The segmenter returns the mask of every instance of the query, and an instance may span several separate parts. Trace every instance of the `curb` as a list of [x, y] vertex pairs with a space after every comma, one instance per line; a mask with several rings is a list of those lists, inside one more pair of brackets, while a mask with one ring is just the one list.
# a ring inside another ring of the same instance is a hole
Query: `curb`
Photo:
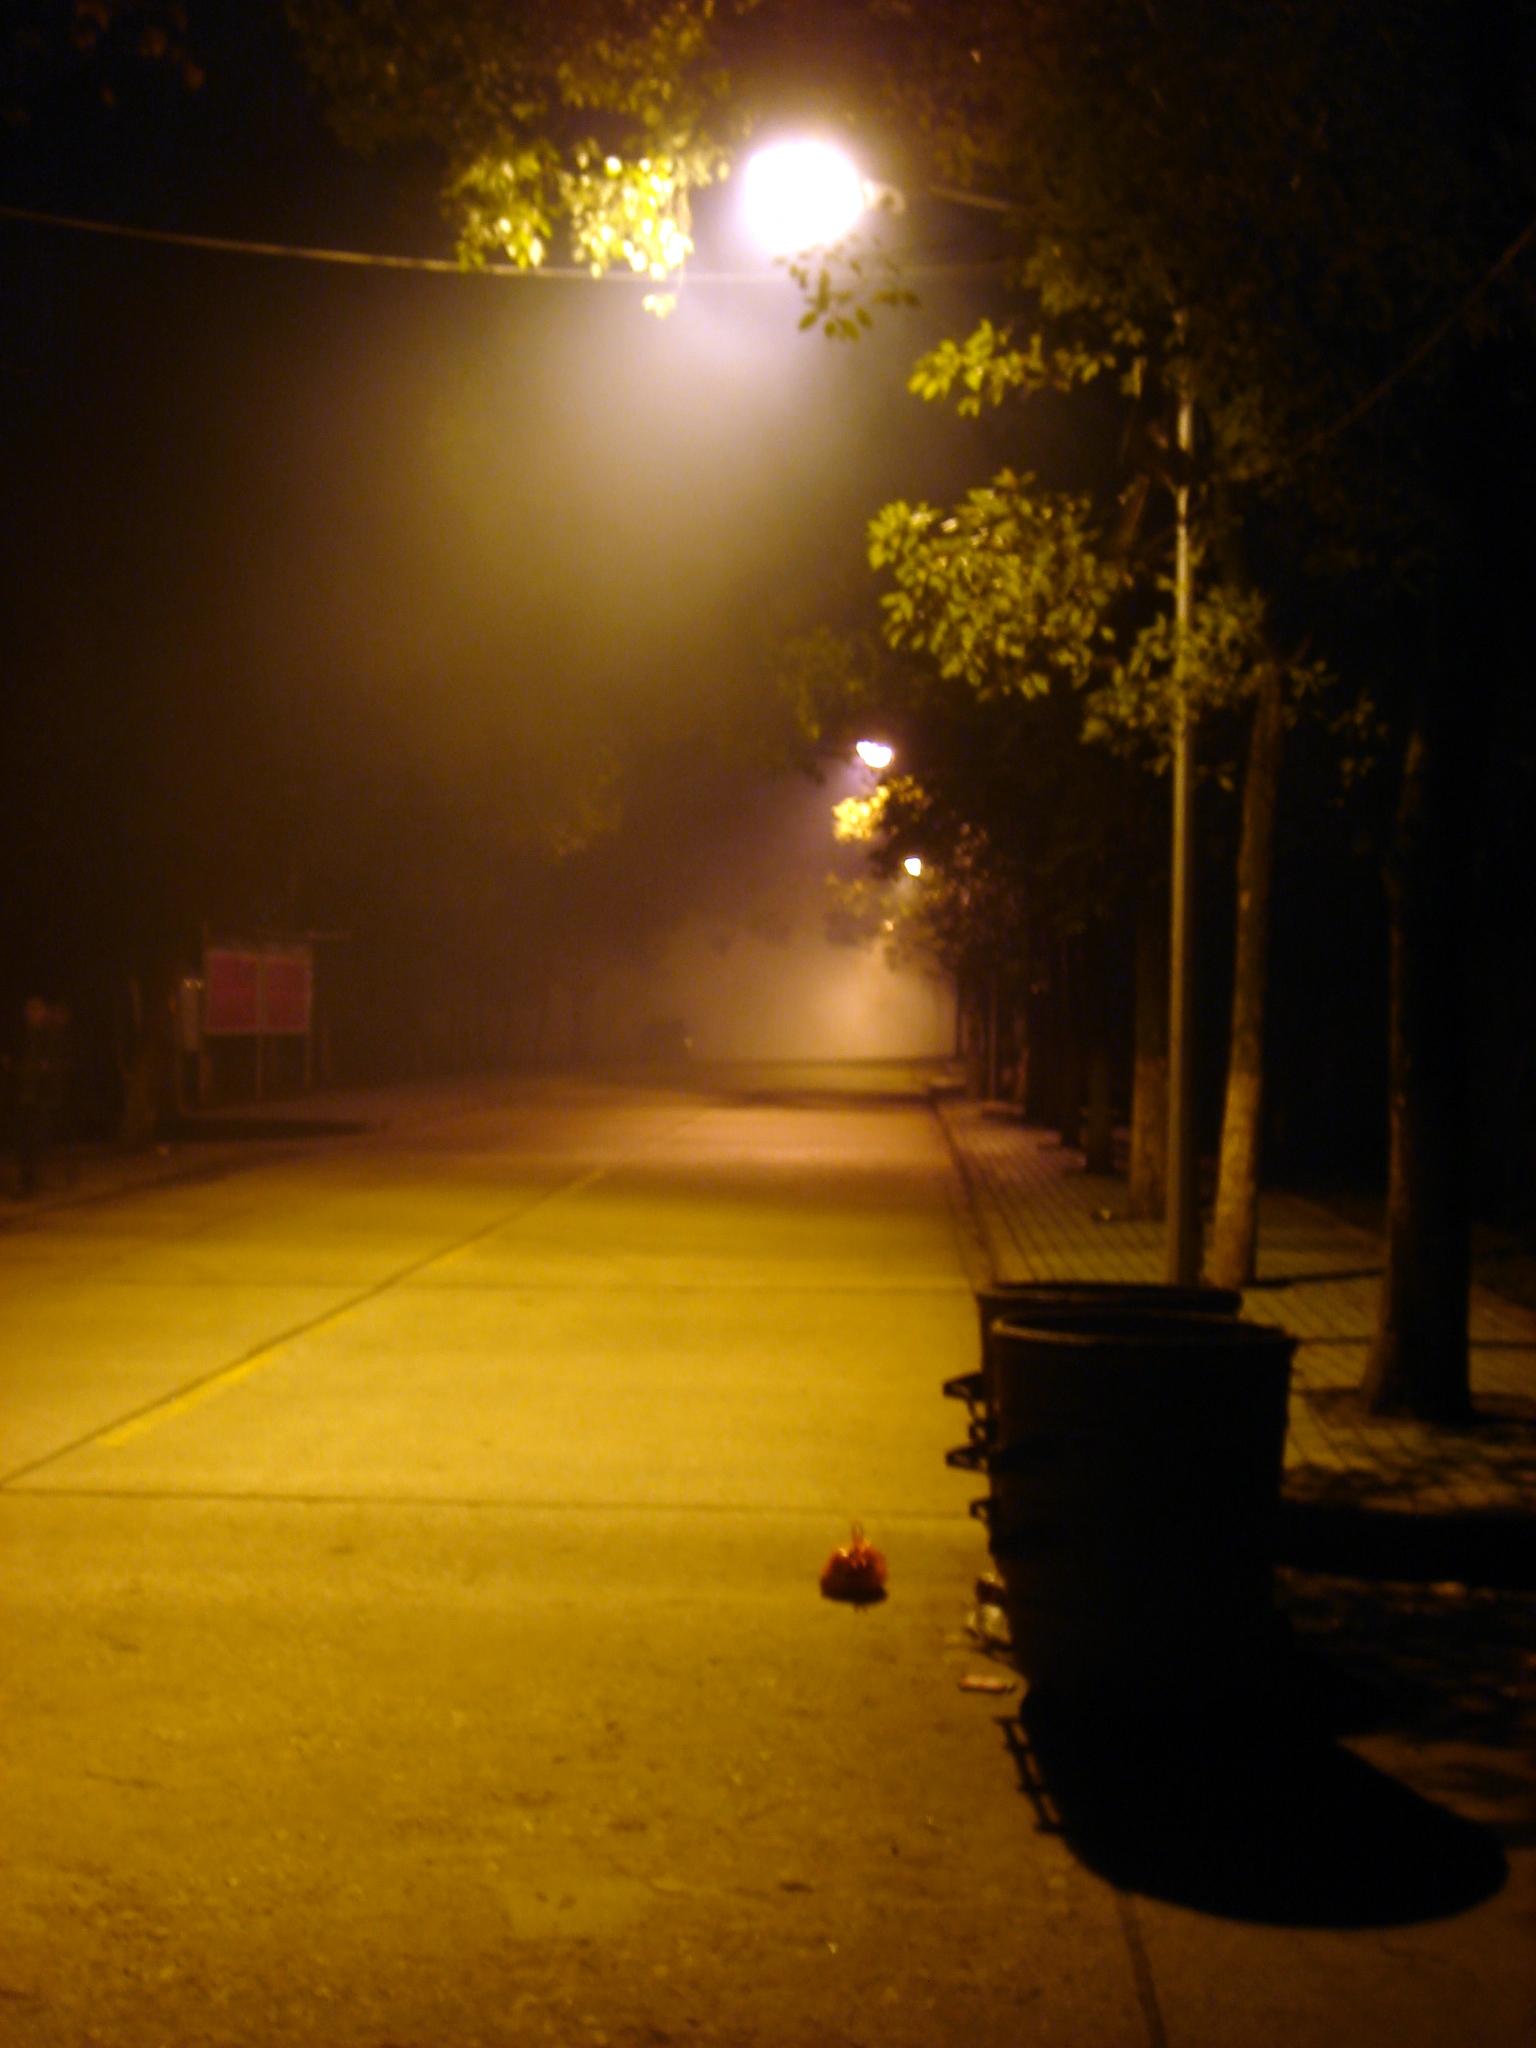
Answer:
[[950, 1091], [930, 1089], [928, 1103], [945, 1141], [952, 1165], [959, 1198], [952, 1202], [958, 1250], [967, 1282], [976, 1293], [998, 1282], [998, 1266], [986, 1220], [986, 1209], [967, 1159], [953, 1131], [944, 1106]]

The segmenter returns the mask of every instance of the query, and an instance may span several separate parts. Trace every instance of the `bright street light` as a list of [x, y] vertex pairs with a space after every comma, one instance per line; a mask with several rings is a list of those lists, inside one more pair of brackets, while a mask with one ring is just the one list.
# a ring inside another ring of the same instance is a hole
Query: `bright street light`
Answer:
[[913, 877], [920, 877], [923, 871], [923, 863], [921, 858], [914, 854], [905, 858], [903, 865], [907, 874]]
[[773, 144], [750, 157], [743, 173], [745, 214], [755, 236], [772, 255], [787, 256], [840, 242], [865, 210], [869, 200], [865, 184], [851, 160], [837, 147], [824, 142], [802, 141]]
[[894, 759], [894, 749], [886, 743], [874, 740], [866, 739], [858, 742], [855, 748], [857, 755], [864, 764], [874, 770], [882, 770], [889, 766]]

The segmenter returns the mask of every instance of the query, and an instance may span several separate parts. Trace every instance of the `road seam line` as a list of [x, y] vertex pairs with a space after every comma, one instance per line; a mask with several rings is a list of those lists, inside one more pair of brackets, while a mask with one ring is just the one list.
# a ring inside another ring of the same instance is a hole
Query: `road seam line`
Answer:
[[460, 1255], [553, 1200], [585, 1190], [613, 1170], [610, 1163], [593, 1169], [571, 1182], [559, 1186], [450, 1245], [431, 1252], [316, 1315], [269, 1338], [235, 1360], [154, 1401], [119, 1422], [107, 1424], [4, 1475], [0, 1490], [90, 1446], [118, 1449], [138, 1438], [159, 1422], [186, 1412], [248, 1377], [281, 1350], [301, 1338], [342, 1320], [345, 1316], [434, 1265]]
[[[798, 1505], [767, 1502], [655, 1501], [628, 1499], [519, 1498], [510, 1496], [248, 1491], [202, 1487], [60, 1484], [16, 1489], [9, 1496], [14, 1501], [56, 1500], [299, 1508], [337, 1508], [411, 1512], [452, 1511], [526, 1516], [701, 1517], [829, 1522], [846, 1527], [846, 1507], [832, 1503]], [[860, 1511], [866, 1525], [964, 1532], [981, 1540], [975, 1520], [963, 1508], [947, 1511], [878, 1505]]]

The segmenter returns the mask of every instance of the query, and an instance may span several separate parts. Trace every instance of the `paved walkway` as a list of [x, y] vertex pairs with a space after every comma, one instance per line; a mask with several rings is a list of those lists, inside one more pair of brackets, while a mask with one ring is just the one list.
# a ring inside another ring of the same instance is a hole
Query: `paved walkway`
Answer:
[[[1077, 1744], [1028, 1697], [975, 1690], [996, 1672], [971, 1602], [985, 1536], [965, 1510], [977, 1482], [943, 1463], [959, 1418], [938, 1383], [974, 1360], [975, 1312], [955, 1246], [955, 1173], [927, 1104], [789, 1102], [526, 1077], [370, 1098], [363, 1135], [301, 1142], [272, 1134], [226, 1161], [179, 1146], [132, 1164], [82, 1155], [75, 1180], [0, 1229], [0, 2039], [10, 2048], [226, 2043], [232, 2048], [654, 2048], [1036, 2048], [1525, 2048], [1535, 2037], [1526, 1955], [1536, 1905], [1527, 1594], [1291, 1573], [1286, 1610], [1321, 1674], [1315, 1716], [1183, 1752]], [[818, 1572], [857, 1514], [889, 1558], [890, 1599], [861, 1612], [819, 1598]], [[1042, 1153], [1043, 1197], [1012, 1212], [1092, 1242], [1093, 1188]], [[1008, 1131], [1003, 1154], [970, 1177], [1004, 1186], [1033, 1149]], [[114, 1174], [162, 1176], [111, 1195]]]
[[[1285, 1476], [1293, 1532], [1349, 1521], [1357, 1543], [1369, 1539], [1368, 1521], [1433, 1568], [1438, 1556], [1447, 1576], [1480, 1575], [1465, 1557], [1466, 1537], [1496, 1536], [1502, 1549], [1532, 1550], [1536, 1526], [1536, 1313], [1482, 1290], [1474, 1289], [1471, 1330], [1475, 1424], [1460, 1430], [1364, 1415], [1356, 1394], [1373, 1325], [1382, 1260], [1380, 1241], [1301, 1197], [1269, 1193], [1261, 1202], [1258, 1278], [1243, 1300], [1247, 1317], [1283, 1326], [1298, 1337]], [[998, 1279], [1160, 1280], [1163, 1272], [1163, 1225], [1125, 1220], [1125, 1184], [1085, 1173], [1081, 1153], [1061, 1148], [1054, 1137], [973, 1103], [950, 1101], [939, 1108], [966, 1183], [984, 1260]], [[1421, 1537], [1426, 1525], [1450, 1541], [1450, 1551]], [[1417, 1548], [1410, 1542], [1410, 1522], [1421, 1525]]]

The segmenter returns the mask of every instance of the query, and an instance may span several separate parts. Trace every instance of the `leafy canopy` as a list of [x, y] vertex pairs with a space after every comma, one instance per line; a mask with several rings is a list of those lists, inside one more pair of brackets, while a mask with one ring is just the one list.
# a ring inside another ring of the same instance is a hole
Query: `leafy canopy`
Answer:
[[1045, 694], [1053, 679], [1075, 685], [1086, 683], [1113, 637], [1106, 612], [1122, 580], [1119, 570], [1094, 551], [1087, 497], [1035, 489], [1031, 478], [1004, 471], [945, 516], [926, 504], [889, 503], [870, 524], [869, 557], [872, 567], [889, 571], [896, 587], [881, 599], [886, 639], [893, 648], [917, 649], [934, 659], [942, 676], [962, 679], [982, 697], [1005, 691], [1028, 697]]
[[425, 141], [439, 149], [450, 168], [445, 194], [457, 222], [459, 256], [469, 266], [497, 257], [525, 268], [547, 261], [558, 221], [564, 224], [574, 256], [598, 274], [620, 263], [661, 280], [680, 266], [691, 248], [690, 196], [726, 169], [724, 147], [709, 133], [706, 115], [722, 98], [726, 82], [712, 44], [714, 0], [463, 0], [449, 7], [432, 0], [287, 0], [288, 16], [342, 141], [360, 150]]

